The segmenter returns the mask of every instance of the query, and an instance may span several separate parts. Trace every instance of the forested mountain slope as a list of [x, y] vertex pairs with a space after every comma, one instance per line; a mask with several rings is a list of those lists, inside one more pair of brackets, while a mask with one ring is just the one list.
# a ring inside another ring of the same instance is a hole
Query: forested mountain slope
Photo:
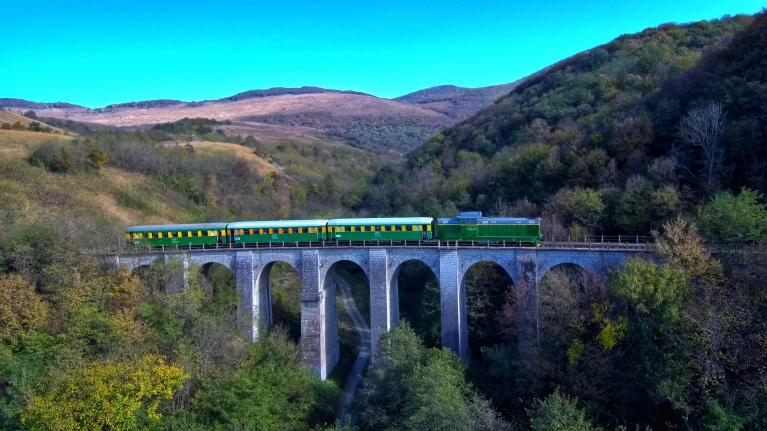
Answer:
[[[509, 94], [467, 120], [442, 131], [409, 155], [405, 166], [384, 168], [365, 204], [379, 213], [395, 212], [440, 215], [474, 207], [487, 212], [556, 216], [553, 225], [575, 226], [578, 233], [616, 233], [645, 234], [682, 210], [688, 209], [720, 187], [761, 186], [761, 179], [745, 181], [764, 159], [760, 150], [750, 149], [760, 140], [764, 66], [759, 64], [765, 17], [763, 13], [755, 17], [739, 16], [683, 25], [667, 24], [623, 37], [575, 56], [523, 81]], [[722, 103], [727, 114], [716, 166], [715, 182], [701, 183], [702, 155], [679, 132], [680, 119], [691, 109], [711, 102]]]

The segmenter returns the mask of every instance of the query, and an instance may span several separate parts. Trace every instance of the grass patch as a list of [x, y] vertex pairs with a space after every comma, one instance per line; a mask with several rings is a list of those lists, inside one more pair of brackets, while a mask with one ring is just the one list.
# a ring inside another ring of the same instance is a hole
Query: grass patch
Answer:
[[144, 196], [131, 189], [121, 189], [116, 192], [116, 199], [118, 204], [124, 207], [146, 213], [152, 210], [151, 202], [148, 202]]

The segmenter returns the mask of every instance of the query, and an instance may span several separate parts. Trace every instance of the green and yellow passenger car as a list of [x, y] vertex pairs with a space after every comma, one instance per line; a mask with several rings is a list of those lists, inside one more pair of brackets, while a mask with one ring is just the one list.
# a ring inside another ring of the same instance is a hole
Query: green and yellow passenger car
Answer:
[[195, 246], [223, 244], [228, 243], [227, 228], [227, 223], [202, 223], [198, 224], [153, 225], [133, 226], [126, 229], [125, 234], [128, 244], [135, 247], [160, 246]]
[[328, 239], [341, 241], [390, 240], [400, 241], [405, 240], [425, 240], [432, 239], [432, 218], [424, 217], [402, 217], [400, 218], [363, 218], [333, 219], [328, 221]]
[[328, 220], [321, 220], [252, 221], [228, 223], [227, 229], [231, 232], [231, 236], [230, 240], [235, 244], [247, 244], [277, 242], [307, 242], [322, 241], [326, 239], [327, 232], [327, 224]]

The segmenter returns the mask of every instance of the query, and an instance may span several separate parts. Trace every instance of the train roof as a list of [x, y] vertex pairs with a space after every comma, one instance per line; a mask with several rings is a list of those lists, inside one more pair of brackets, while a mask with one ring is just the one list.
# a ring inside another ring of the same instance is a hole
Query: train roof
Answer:
[[329, 221], [325, 219], [316, 219], [314, 220], [290, 220], [268, 221], [255, 221], [235, 222], [227, 224], [229, 229], [241, 229], [264, 228], [294, 228], [317, 227], [324, 227]]
[[400, 217], [386, 218], [383, 217], [379, 218], [358, 218], [336, 219], [332, 219], [328, 221], [328, 226], [370, 226], [393, 225], [416, 225], [431, 224], [434, 219], [427, 217]]
[[170, 231], [183, 231], [206, 230], [213, 230], [226, 229], [227, 223], [199, 223], [195, 224], [176, 224], [154, 225], [145, 225], [133, 226], [126, 228], [125, 232], [139, 232]]
[[[540, 218], [500, 218], [480, 217], [476, 217], [477, 221], [477, 224], [540, 224]], [[438, 218], [438, 224], [460, 224], [460, 219], [456, 217], [457, 218]]]

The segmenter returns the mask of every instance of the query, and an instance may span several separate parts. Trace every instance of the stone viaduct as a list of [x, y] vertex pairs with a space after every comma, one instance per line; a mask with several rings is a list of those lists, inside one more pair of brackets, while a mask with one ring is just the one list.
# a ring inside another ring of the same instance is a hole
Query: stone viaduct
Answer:
[[109, 256], [114, 265], [134, 269], [161, 260], [178, 260], [186, 270], [190, 263], [206, 269], [215, 263], [225, 266], [233, 273], [241, 300], [238, 306], [238, 327], [247, 338], [256, 340], [260, 332], [271, 326], [271, 312], [269, 275], [274, 262], [285, 262], [294, 268], [302, 280], [301, 307], [301, 346], [304, 363], [311, 368], [324, 380], [339, 360], [339, 351], [335, 289], [332, 282], [334, 267], [338, 262], [349, 261], [359, 265], [368, 277], [370, 287], [371, 353], [375, 350], [381, 331], [389, 331], [399, 322], [398, 273], [403, 263], [414, 260], [422, 262], [433, 271], [440, 283], [442, 343], [464, 359], [468, 359], [467, 316], [464, 279], [469, 267], [480, 262], [492, 262], [503, 268], [517, 287], [524, 280], [528, 286], [527, 303], [537, 304], [536, 287], [551, 268], [563, 264], [574, 264], [586, 270], [602, 272], [624, 265], [626, 258], [646, 254], [646, 247], [642, 244], [607, 247], [565, 243], [564, 246], [524, 247], [352, 247], [227, 249], [180, 251], [153, 251]]

